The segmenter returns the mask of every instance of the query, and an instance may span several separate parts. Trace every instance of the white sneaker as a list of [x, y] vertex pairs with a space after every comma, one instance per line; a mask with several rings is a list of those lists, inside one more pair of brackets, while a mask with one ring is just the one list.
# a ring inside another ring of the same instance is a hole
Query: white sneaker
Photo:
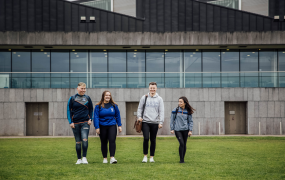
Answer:
[[142, 161], [143, 163], [147, 163], [147, 156], [144, 156], [143, 160]]
[[104, 158], [103, 161], [103, 163], [108, 163], [108, 160]]
[[81, 158], [80, 160], [79, 158], [76, 163], [77, 164], [81, 164], [82, 162]]
[[150, 158], [150, 162], [153, 163], [155, 162], [153, 158], [154, 157]]
[[118, 163], [117, 162], [117, 161], [114, 157], [110, 159], [110, 164]]
[[82, 164], [88, 164], [88, 162], [85, 156], [84, 158], [83, 156], [82, 160]]

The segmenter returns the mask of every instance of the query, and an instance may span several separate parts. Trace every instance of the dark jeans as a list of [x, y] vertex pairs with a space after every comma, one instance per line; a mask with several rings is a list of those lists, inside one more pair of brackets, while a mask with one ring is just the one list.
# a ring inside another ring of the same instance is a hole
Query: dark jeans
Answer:
[[144, 140], [143, 145], [143, 151], [144, 155], [146, 155], [148, 154], [149, 138], [151, 142], [150, 151], [150, 156], [154, 156], [155, 152], [156, 144], [156, 138], [158, 130], [158, 124], [154, 124], [143, 122], [142, 124], [142, 128]]
[[184, 162], [184, 159], [186, 151], [186, 146], [188, 135], [189, 130], [184, 130], [186, 131], [175, 131], [175, 136], [176, 134], [177, 140], [178, 140], [180, 145], [179, 148], [180, 162]]
[[109, 145], [110, 157], [113, 157], [115, 154], [116, 147], [116, 143], [117, 127], [116, 125], [110, 126], [104, 126], [100, 125], [100, 134], [99, 134], [101, 142], [101, 149], [103, 157], [103, 158], [107, 158], [108, 148], [107, 149], [108, 142], [109, 140]]
[[76, 143], [76, 150], [78, 159], [81, 159], [81, 143], [82, 145], [83, 153], [83, 157], [86, 157], [88, 146], [88, 136], [90, 127], [87, 122], [83, 122], [85, 123], [75, 124], [74, 123], [75, 128], [72, 128]]

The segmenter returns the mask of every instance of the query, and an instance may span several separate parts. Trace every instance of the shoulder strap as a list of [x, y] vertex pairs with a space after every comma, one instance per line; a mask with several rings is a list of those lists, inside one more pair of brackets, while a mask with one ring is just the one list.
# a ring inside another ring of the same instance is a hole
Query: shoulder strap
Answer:
[[143, 106], [142, 114], [141, 118], [142, 116], [142, 120], [143, 118], [144, 112], [146, 104], [146, 103], [148, 96], [146, 93], [145, 98], [145, 102]]
[[175, 116], [174, 120], [175, 120], [179, 109], [177, 106]]

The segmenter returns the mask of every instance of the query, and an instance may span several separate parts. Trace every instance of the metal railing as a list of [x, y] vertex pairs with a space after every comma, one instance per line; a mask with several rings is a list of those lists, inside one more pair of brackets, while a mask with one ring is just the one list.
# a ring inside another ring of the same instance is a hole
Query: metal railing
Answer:
[[285, 71], [247, 71], [245, 72], [0, 72], [0, 88], [73, 88], [77, 87], [78, 82], [84, 82], [87, 84], [87, 88], [143, 88], [148, 87], [148, 83], [152, 81], [157, 82], [159, 88], [206, 88], [229, 87], [285, 87]]

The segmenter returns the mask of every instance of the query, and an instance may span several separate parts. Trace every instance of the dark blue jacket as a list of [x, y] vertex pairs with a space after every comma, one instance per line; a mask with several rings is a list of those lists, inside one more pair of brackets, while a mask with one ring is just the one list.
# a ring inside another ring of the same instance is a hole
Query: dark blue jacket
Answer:
[[117, 105], [116, 104], [113, 106], [111, 106], [108, 108], [107, 109], [102, 107], [100, 109], [98, 104], [97, 106], [96, 104], [94, 111], [94, 125], [95, 129], [98, 129], [99, 127], [99, 125], [106, 126], [110, 126], [118, 124], [118, 126], [120, 126], [122, 125], [121, 122], [120, 112]]
[[70, 97], [67, 106], [67, 115], [69, 123], [78, 123], [86, 121], [93, 118], [93, 105], [91, 100], [89, 96], [85, 95], [81, 96], [78, 94], [75, 95]]

